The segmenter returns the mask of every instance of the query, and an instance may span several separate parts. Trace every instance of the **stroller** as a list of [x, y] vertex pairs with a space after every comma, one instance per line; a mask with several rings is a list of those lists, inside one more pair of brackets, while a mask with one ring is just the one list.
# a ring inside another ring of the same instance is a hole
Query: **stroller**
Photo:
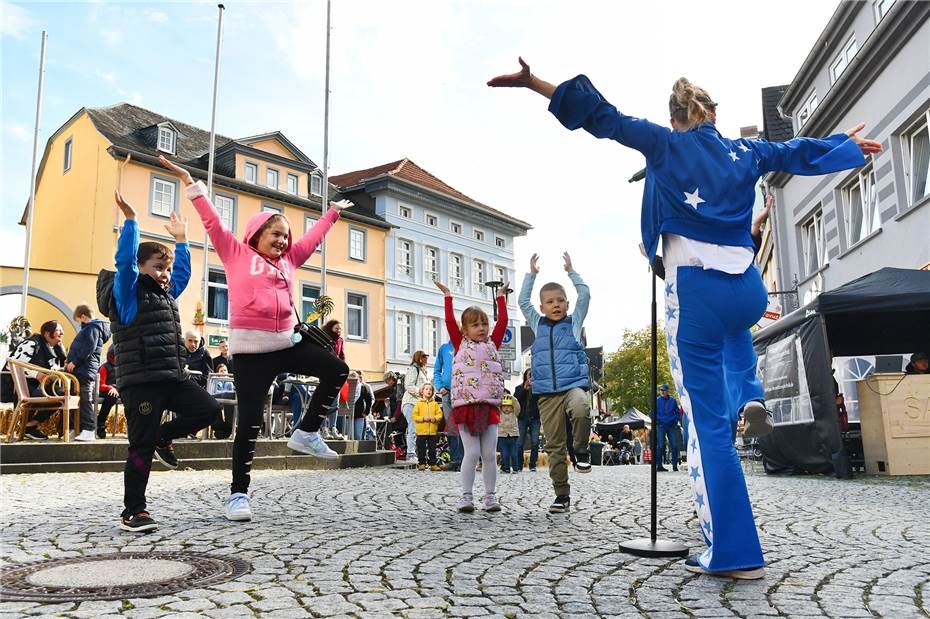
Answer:
[[622, 439], [618, 446], [620, 464], [627, 465], [634, 462], [633, 442], [628, 439]]

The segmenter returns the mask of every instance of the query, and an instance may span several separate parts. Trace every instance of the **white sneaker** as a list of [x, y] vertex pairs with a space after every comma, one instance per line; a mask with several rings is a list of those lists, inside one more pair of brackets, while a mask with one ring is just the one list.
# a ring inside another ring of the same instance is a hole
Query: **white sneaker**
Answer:
[[321, 436], [319, 432], [306, 432], [298, 429], [294, 431], [287, 444], [288, 448], [298, 452], [304, 453], [321, 459], [334, 460], [338, 459], [339, 454], [328, 447]]
[[225, 517], [231, 521], [250, 521], [252, 517], [250, 506], [250, 501], [248, 495], [244, 493], [234, 493], [225, 501], [224, 505]]
[[91, 442], [96, 440], [96, 433], [91, 430], [84, 430], [72, 438], [73, 440], [83, 442]]
[[743, 438], [759, 438], [773, 432], [774, 426], [771, 412], [767, 410], [762, 402], [756, 401], [751, 401], [744, 406], [743, 411], [744, 425]]

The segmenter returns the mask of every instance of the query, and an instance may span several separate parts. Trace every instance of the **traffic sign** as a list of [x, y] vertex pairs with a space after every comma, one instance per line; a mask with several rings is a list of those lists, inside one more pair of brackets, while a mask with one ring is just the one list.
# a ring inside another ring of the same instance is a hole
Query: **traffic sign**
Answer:
[[509, 344], [513, 339], [514, 334], [512, 329], [508, 327], [505, 330], [503, 337], [502, 344]]

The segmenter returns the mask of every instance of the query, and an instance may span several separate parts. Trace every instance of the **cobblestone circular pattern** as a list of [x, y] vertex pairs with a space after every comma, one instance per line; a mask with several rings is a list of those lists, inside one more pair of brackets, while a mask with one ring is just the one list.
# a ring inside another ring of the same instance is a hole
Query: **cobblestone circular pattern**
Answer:
[[236, 558], [181, 552], [151, 552], [147, 553], [112, 553], [36, 562], [10, 566], [4, 569], [0, 578], [0, 599], [47, 602], [107, 600], [161, 596], [218, 584], [237, 578], [251, 570], [251, 564]]

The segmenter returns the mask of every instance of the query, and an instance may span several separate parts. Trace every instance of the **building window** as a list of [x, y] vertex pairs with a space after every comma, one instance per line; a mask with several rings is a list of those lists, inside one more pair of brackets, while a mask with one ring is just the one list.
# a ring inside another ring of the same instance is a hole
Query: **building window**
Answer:
[[843, 47], [838, 56], [830, 66], [830, 70], [831, 84], [836, 82], [837, 80], [851, 62], [855, 56], [857, 51], [857, 44], [854, 34]]
[[349, 258], [354, 260], [365, 261], [366, 259], [366, 233], [363, 229], [351, 228], [349, 230]]
[[438, 227], [438, 218], [435, 214], [427, 213], [425, 216], [426, 224], [432, 227]]
[[495, 281], [506, 283], [510, 282], [509, 281], [507, 275], [506, 269], [507, 268], [495, 265], [494, 268], [494, 275]]
[[270, 168], [266, 168], [266, 186], [273, 189], [278, 190], [279, 174], [278, 170]]
[[811, 275], [827, 264], [827, 257], [822, 207], [818, 207], [812, 216], [801, 227], [805, 277]]
[[65, 141], [64, 146], [63, 173], [68, 172], [71, 168], [72, 164], [73, 150], [73, 138], [69, 138]]
[[408, 219], [412, 219], [412, 209], [406, 206], [400, 205], [398, 209], [399, 216]]
[[258, 165], [254, 163], [246, 162], [244, 170], [245, 170], [245, 181], [253, 184], [257, 184], [258, 169]]
[[287, 176], [287, 192], [294, 195], [298, 195], [298, 191], [299, 183], [298, 176], [294, 174], [288, 173]]
[[428, 317], [424, 319], [424, 347], [430, 356], [435, 359], [440, 345], [440, 319], [432, 317]]
[[214, 194], [214, 205], [220, 216], [220, 218], [225, 227], [231, 231], [235, 231], [235, 215], [236, 201], [235, 197], [221, 194]]
[[413, 255], [413, 245], [412, 241], [402, 239], [398, 241], [397, 250], [397, 273], [402, 276], [409, 277], [413, 277], [413, 269], [412, 265]]
[[160, 150], [171, 154], [175, 154], [176, 138], [176, 133], [170, 127], [158, 127], [158, 150]]
[[474, 228], [473, 232], [475, 240], [482, 242], [484, 241], [484, 232], [480, 230]]
[[876, 0], [874, 4], [875, 8], [876, 22], [880, 21], [888, 12], [892, 6], [895, 2], [895, 0]]
[[905, 175], [909, 206], [914, 204], [930, 194], [930, 134], [927, 129], [930, 124], [930, 111], [927, 111], [914, 127], [902, 135]]
[[348, 339], [367, 339], [368, 315], [368, 300], [366, 295], [357, 293], [346, 293], [346, 323], [345, 327]]
[[396, 356], [403, 355], [409, 355], [413, 352], [412, 349], [413, 344], [412, 339], [412, 315], [404, 312], [396, 312], [397, 319], [396, 328]]
[[846, 236], [847, 248], [879, 229], [881, 225], [877, 202], [877, 193], [874, 186], [875, 181], [873, 168], [871, 164], [862, 170], [850, 184], [843, 189], [843, 214]]
[[498, 248], [505, 248], [506, 246], [506, 242], [504, 238], [497, 236], [495, 238], [495, 243]]
[[314, 195], [320, 196], [322, 188], [322, 177], [318, 174], [312, 174], [310, 178], [310, 193]]
[[[301, 319], [305, 321], [308, 316], [316, 311], [315, 301], [320, 295], [320, 289], [318, 286], [306, 284], [302, 284], [301, 289], [301, 310], [302, 312]], [[319, 319], [317, 319], [314, 324], [319, 324]]]
[[176, 180], [156, 176], [152, 176], [150, 206], [150, 211], [152, 214], [164, 217], [169, 217], [171, 213], [176, 211], [177, 207], [177, 193], [178, 185]]
[[424, 248], [424, 276], [427, 281], [435, 281], [439, 279], [439, 250], [436, 248], [428, 246]]
[[463, 273], [463, 260], [462, 255], [451, 253], [449, 255], [449, 274], [450, 288], [454, 291], [462, 292], [464, 290]]
[[461, 235], [463, 231], [463, 227], [461, 223], [455, 222], [450, 222], [450, 229], [452, 233], [456, 234]]
[[816, 91], [814, 91], [808, 98], [801, 109], [798, 113], [798, 126], [803, 127], [817, 108], [818, 102]]
[[268, 204], [262, 204], [262, 212], [267, 212], [275, 214], [283, 214], [283, 208], [276, 206]]
[[[305, 216], [305, 224], [304, 235], [308, 234], [318, 220], [315, 217]], [[315, 251], [317, 253], [322, 253], [322, 239]]]
[[482, 297], [486, 296], [487, 288], [485, 285], [485, 265], [482, 261], [474, 260], [473, 263], [473, 294]]
[[207, 318], [211, 320], [222, 321], [227, 321], [229, 316], [228, 311], [228, 287], [225, 272], [220, 270], [210, 269], [208, 275], [208, 289]]

